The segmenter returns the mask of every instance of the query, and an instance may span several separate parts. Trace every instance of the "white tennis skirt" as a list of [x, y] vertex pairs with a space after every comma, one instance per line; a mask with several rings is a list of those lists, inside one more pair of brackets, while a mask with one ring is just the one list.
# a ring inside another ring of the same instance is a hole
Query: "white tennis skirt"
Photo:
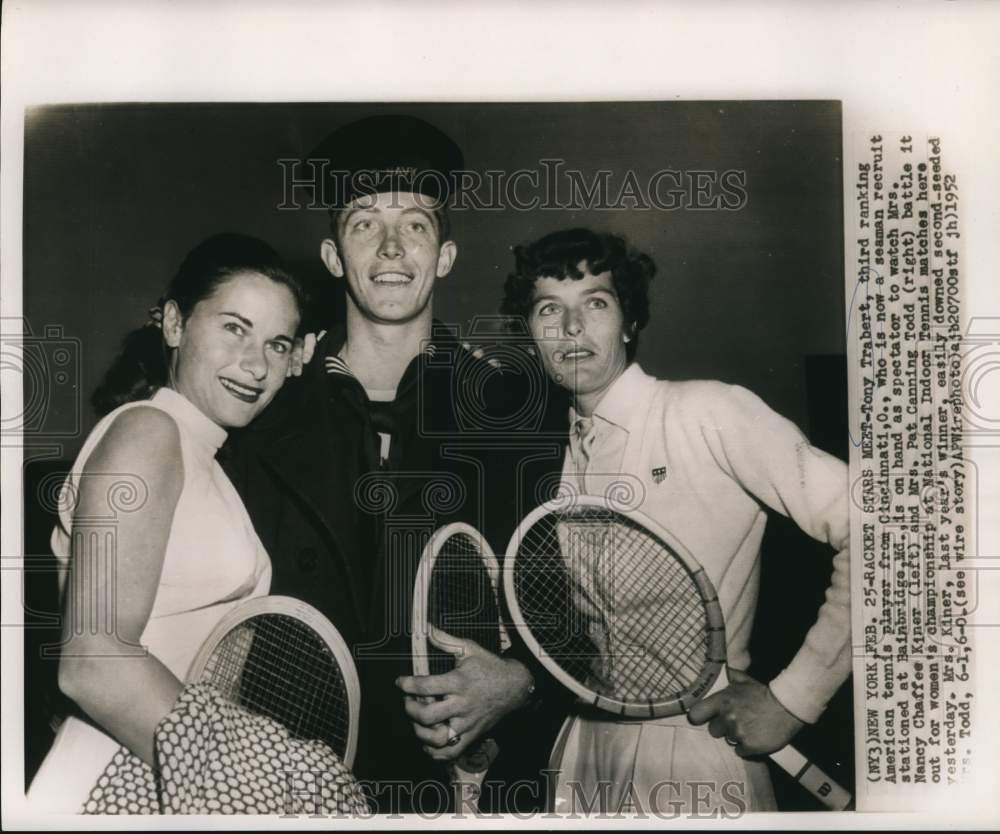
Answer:
[[666, 818], [692, 814], [732, 819], [748, 812], [777, 810], [766, 763], [741, 759], [722, 738], [713, 738], [705, 727], [692, 727], [684, 716], [646, 721], [617, 722], [573, 715], [565, 722], [550, 759], [554, 791], [550, 791], [550, 810], [560, 814], [647, 814]]

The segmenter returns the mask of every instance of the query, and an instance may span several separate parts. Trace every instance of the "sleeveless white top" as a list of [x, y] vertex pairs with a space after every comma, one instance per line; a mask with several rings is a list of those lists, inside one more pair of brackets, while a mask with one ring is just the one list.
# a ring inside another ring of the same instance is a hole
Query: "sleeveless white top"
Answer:
[[[58, 523], [52, 535], [52, 550], [62, 566], [69, 564], [74, 536], [113, 532], [114, 518], [88, 521], [85, 529], [74, 530], [74, 511], [81, 475], [92, 452], [119, 414], [133, 408], [154, 407], [170, 415], [178, 426], [184, 474], [182, 490], [175, 510], [156, 596], [140, 642], [182, 682], [198, 649], [221, 618], [242, 601], [268, 593], [271, 576], [271, 564], [239, 496], [214, 456], [227, 434], [180, 393], [163, 387], [149, 400], [126, 404], [104, 417], [89, 436], [63, 486]], [[51, 813], [77, 813], [120, 745], [115, 739], [82, 720], [70, 716], [60, 727], [53, 745], [31, 785], [27, 799], [36, 810]], [[155, 499], [136, 478], [125, 474], [107, 477], [111, 505], [119, 517]], [[62, 590], [68, 573], [60, 572]]]

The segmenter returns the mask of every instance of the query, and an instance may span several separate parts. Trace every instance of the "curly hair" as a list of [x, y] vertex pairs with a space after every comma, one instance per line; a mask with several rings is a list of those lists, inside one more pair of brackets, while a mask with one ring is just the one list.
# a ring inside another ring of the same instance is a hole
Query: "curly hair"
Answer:
[[600, 234], [586, 228], [574, 228], [548, 234], [536, 241], [514, 248], [515, 271], [506, 278], [500, 312], [512, 318], [512, 327], [517, 318], [527, 319], [532, 307], [536, 280], [542, 277], [579, 280], [585, 275], [578, 266], [584, 261], [590, 274], [596, 275], [610, 270], [614, 287], [632, 338], [627, 346], [627, 359], [631, 361], [637, 349], [639, 333], [649, 321], [649, 286], [657, 268], [650, 257], [628, 246], [624, 238], [610, 234]]

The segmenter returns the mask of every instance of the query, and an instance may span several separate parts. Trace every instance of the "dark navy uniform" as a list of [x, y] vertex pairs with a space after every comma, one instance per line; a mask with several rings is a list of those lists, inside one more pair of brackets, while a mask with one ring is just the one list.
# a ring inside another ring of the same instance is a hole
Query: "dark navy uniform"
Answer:
[[[356, 775], [370, 784], [374, 804], [381, 812], [436, 812], [448, 809], [451, 798], [447, 769], [424, 752], [403, 707], [403, 693], [393, 684], [398, 676], [411, 674], [410, 623], [414, 575], [424, 545], [435, 528], [460, 519], [480, 529], [500, 558], [519, 520], [557, 485], [564, 449], [559, 426], [566, 408], [560, 394], [518, 373], [502, 373], [471, 356], [451, 335], [438, 333], [406, 369], [392, 403], [373, 403], [337, 353], [344, 337], [336, 332], [325, 338], [302, 378], [289, 381], [270, 408], [250, 427], [233, 437], [225, 465], [240, 492], [273, 563], [272, 593], [300, 598], [325, 613], [351, 645], [361, 678], [362, 714]], [[559, 710], [549, 698], [509, 715], [493, 733], [501, 751], [487, 778], [502, 785], [487, 786], [482, 808], [538, 810], [545, 796], [539, 777], [558, 727]], [[542, 683], [543, 674], [516, 640], [513, 651]], [[537, 408], [524, 408], [527, 396], [535, 398]]]
[[[352, 648], [362, 684], [362, 714], [356, 774], [369, 782], [374, 803], [381, 812], [440, 811], [451, 805], [448, 771], [423, 751], [394, 680], [411, 672], [410, 620], [415, 571], [424, 545], [436, 528], [459, 519], [482, 531], [500, 558], [519, 520], [555, 488], [563, 462], [565, 395], [550, 386], [540, 366], [523, 365], [502, 374], [464, 350], [448, 330], [436, 325], [431, 339], [405, 370], [392, 402], [373, 402], [338, 355], [345, 334], [332, 333], [323, 340], [301, 379], [291, 379], [265, 413], [249, 428], [233, 436], [227, 465], [273, 563], [272, 593], [298, 597], [320, 610], [333, 622]], [[383, 114], [344, 125], [328, 136], [308, 158], [323, 161], [325, 198], [334, 212], [364, 194], [418, 192], [443, 207], [464, 164], [461, 151], [447, 135], [420, 118]], [[481, 808], [540, 809], [543, 798], [538, 778], [558, 728], [559, 706], [545, 719], [545, 709], [559, 698], [537, 698], [532, 705], [509, 714], [491, 733], [501, 750], [487, 777], [512, 787], [510, 792], [485, 790]], [[511, 650], [531, 668], [540, 691], [552, 683], [517, 641]]]

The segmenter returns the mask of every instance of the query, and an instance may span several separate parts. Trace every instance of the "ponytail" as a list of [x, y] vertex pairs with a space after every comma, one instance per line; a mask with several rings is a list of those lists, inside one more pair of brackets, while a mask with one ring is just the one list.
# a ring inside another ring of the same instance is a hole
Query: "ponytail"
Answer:
[[151, 398], [159, 388], [166, 384], [168, 376], [167, 349], [164, 342], [161, 329], [151, 322], [126, 334], [117, 356], [93, 395], [91, 402], [99, 417], [129, 402]]

